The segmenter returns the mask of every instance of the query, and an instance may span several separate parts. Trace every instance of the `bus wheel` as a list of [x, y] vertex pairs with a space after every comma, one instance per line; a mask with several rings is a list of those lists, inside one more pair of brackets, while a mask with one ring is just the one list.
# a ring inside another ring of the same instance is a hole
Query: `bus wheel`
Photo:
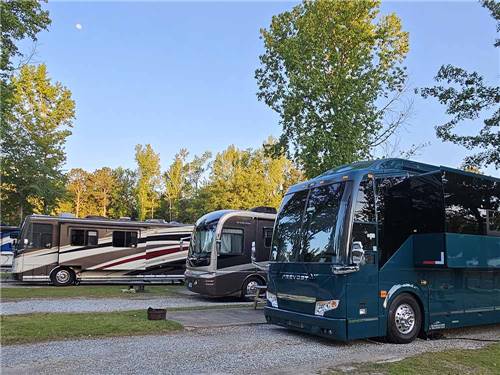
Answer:
[[241, 295], [242, 299], [246, 299], [246, 298], [255, 296], [257, 293], [257, 287], [260, 286], [264, 285], [263, 281], [260, 278], [256, 277], [249, 277], [244, 283], [242, 287], [242, 291]]
[[409, 294], [404, 293], [397, 296], [391, 304], [388, 313], [388, 338], [390, 342], [401, 344], [411, 343], [418, 335], [420, 331], [422, 323], [422, 317], [419, 305], [415, 299]]
[[74, 284], [76, 280], [75, 273], [69, 268], [64, 267], [60, 267], [53, 270], [50, 276], [51, 281], [53, 285], [58, 286], [67, 286], [72, 285]]

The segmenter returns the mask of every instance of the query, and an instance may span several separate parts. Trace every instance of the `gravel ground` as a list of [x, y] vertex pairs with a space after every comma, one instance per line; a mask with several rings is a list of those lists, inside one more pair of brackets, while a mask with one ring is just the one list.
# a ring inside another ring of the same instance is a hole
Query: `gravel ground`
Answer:
[[[282, 328], [266, 325], [202, 329], [161, 336], [148, 336], [91, 340], [64, 341], [29, 345], [9, 346], [2, 348], [2, 374], [135, 374], [139, 374], [234, 373], [257, 374], [268, 373], [272, 374], [291, 373], [298, 374], [315, 372], [335, 367], [347, 367], [352, 363], [372, 361], [386, 361], [399, 359], [428, 351], [439, 351], [454, 348], [478, 348], [484, 346], [485, 342], [462, 340], [436, 340], [428, 341], [418, 340], [411, 344], [403, 345], [383, 344], [365, 341], [358, 341], [348, 344], [335, 343], [311, 336], [294, 333]], [[447, 337], [462, 337], [488, 339], [500, 339], [500, 325], [495, 326], [458, 330], [447, 334]]]
[[236, 299], [230, 299], [214, 300], [206, 299], [196, 296], [174, 296], [151, 298], [142, 298], [133, 296], [133, 298], [89, 298], [85, 297], [79, 298], [49, 299], [29, 299], [17, 301], [0, 302], [0, 315], [24, 314], [38, 312], [102, 312], [132, 310], [147, 309], [148, 307], [159, 308], [188, 307], [194, 307], [217, 306], [223, 307], [228, 305], [241, 304], [242, 302]]

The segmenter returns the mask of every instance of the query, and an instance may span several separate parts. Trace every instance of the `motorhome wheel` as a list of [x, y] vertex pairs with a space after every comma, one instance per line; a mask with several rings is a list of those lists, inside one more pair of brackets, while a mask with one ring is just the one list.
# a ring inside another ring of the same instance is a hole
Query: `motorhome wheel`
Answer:
[[74, 272], [70, 269], [68, 268], [63, 267], [53, 270], [50, 277], [53, 285], [58, 286], [66, 286], [71, 285], [75, 283], [75, 276]]
[[264, 284], [260, 278], [256, 277], [251, 277], [244, 282], [242, 289], [242, 298], [251, 297], [255, 296], [257, 292], [257, 287], [260, 286], [264, 285]]

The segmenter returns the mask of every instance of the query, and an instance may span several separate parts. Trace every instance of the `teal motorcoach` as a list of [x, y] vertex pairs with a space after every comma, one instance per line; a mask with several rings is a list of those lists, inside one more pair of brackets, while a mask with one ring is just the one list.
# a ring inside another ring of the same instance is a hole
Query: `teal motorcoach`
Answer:
[[500, 179], [399, 159], [385, 159], [358, 163], [333, 169], [312, 180], [291, 187], [283, 199], [274, 228], [268, 282], [267, 304], [265, 314], [268, 322], [297, 330], [344, 341], [363, 338], [385, 336], [393, 343], [410, 343], [417, 335], [434, 330], [500, 322]]

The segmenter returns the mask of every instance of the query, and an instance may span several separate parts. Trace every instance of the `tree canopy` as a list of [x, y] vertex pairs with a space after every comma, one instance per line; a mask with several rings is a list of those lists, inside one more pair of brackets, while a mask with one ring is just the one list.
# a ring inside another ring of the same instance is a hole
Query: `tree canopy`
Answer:
[[358, 1], [319, 1], [305, 1], [289, 11], [274, 16], [269, 28], [261, 30], [265, 51], [260, 57], [260, 65], [255, 74], [258, 84], [258, 98], [279, 114], [283, 131], [278, 143], [269, 150], [276, 155], [285, 152], [294, 157], [296, 162], [302, 166], [307, 176], [312, 177], [332, 167], [368, 157], [373, 148], [385, 141], [405, 119], [404, 112], [392, 118], [388, 117], [389, 110], [393, 110], [405, 87], [406, 76], [405, 69], [401, 65], [409, 49], [408, 34], [402, 30], [401, 21], [395, 14], [379, 15], [380, 2], [376, 0]]
[[[433, 97], [446, 107], [446, 114], [451, 117], [448, 121], [435, 127], [437, 136], [444, 141], [453, 143], [464, 147], [473, 152], [463, 160], [466, 166], [478, 168], [491, 165], [498, 169], [500, 168], [500, 86], [488, 84], [482, 75], [477, 72], [468, 72], [462, 68], [449, 65], [442, 65], [435, 77], [436, 86], [421, 89], [420, 93], [424, 98]], [[487, 8], [496, 22], [497, 31], [500, 31], [500, 5], [497, 1], [482, 1], [483, 6]], [[500, 47], [500, 42], [497, 38], [493, 46]]]

